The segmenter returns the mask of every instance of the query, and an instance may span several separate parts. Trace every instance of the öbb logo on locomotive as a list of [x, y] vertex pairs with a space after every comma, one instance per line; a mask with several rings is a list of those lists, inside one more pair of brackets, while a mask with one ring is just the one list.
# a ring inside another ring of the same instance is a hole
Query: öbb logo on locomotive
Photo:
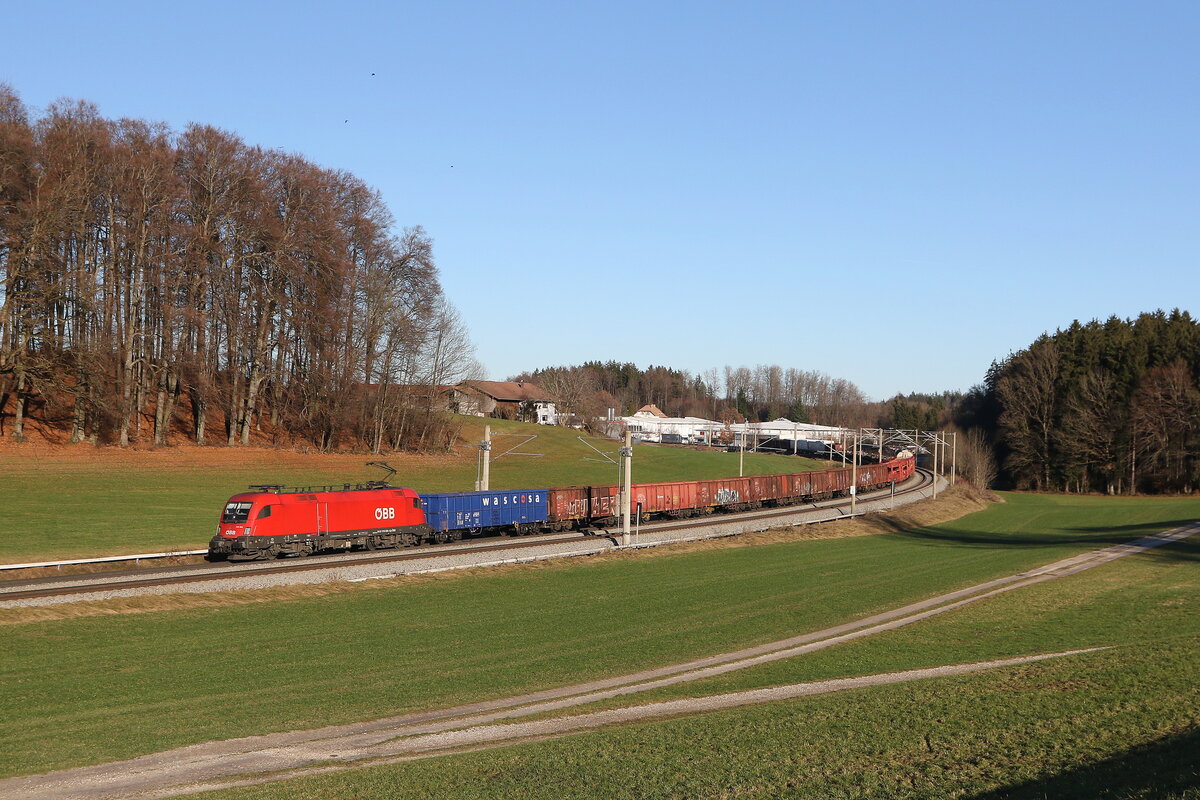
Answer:
[[[618, 485], [568, 487], [497, 492], [420, 493], [379, 480], [355, 487], [285, 490], [279, 485], [257, 485], [228, 499], [207, 553], [210, 560], [267, 558], [344, 550], [370, 550], [454, 541], [466, 534], [559, 531], [615, 524], [619, 512]], [[909, 479], [915, 470], [913, 454], [904, 452], [891, 460], [859, 467], [856, 482], [849, 467], [790, 474], [632, 485], [631, 507], [640, 507], [642, 518], [699, 516], [717, 512], [793, 504], [877, 488]]]

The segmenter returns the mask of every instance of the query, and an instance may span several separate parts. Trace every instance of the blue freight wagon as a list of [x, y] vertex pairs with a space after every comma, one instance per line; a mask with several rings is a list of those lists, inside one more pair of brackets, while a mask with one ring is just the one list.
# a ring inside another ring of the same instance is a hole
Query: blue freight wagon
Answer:
[[518, 529], [524, 526], [536, 526], [547, 521], [548, 508], [547, 489], [532, 490], [421, 494], [427, 522], [435, 533], [450, 530], [476, 530], [484, 528], [503, 527]]

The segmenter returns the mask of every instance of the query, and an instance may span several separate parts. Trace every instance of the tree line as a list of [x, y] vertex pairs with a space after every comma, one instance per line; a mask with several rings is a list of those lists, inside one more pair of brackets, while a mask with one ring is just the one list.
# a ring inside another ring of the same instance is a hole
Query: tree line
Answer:
[[853, 382], [816, 371], [765, 365], [716, 368], [697, 373], [654, 365], [643, 370], [630, 362], [609, 361], [541, 368], [510, 379], [531, 381], [559, 399], [560, 419], [585, 424], [604, 417], [610, 407], [617, 415], [628, 416], [646, 404], [654, 404], [670, 417], [694, 416], [723, 422], [768, 421], [784, 417], [790, 420], [851, 428], [862, 427], [927, 431], [959, 429], [955, 452], [958, 474], [982, 488], [994, 483], [998, 475], [993, 446], [977, 419], [967, 431], [961, 418], [968, 397], [959, 392], [897, 395], [886, 401], [871, 401]]
[[874, 425], [881, 413], [886, 413], [885, 404], [871, 403], [860, 389], [848, 380], [831, 377], [823, 373], [769, 365], [712, 368], [700, 373], [653, 365], [643, 369], [630, 362], [595, 361], [571, 366], [544, 367], [510, 378], [532, 382], [559, 398], [564, 409], [586, 419], [603, 417], [607, 408], [613, 408], [617, 415], [629, 415], [646, 404], [654, 404], [670, 417], [692, 416], [725, 421], [767, 421], [784, 417], [795, 421], [847, 426]]
[[600, 417], [608, 406], [624, 416], [651, 402], [670, 416], [696, 416], [725, 421], [765, 421], [779, 417], [839, 426], [958, 431], [957, 449], [960, 471], [982, 487], [993, 483], [1041, 491], [1125, 493], [1144, 492], [1192, 492], [1200, 482], [1200, 325], [1187, 311], [1141, 313], [1137, 318], [1073, 323], [992, 364], [983, 383], [967, 392], [914, 393], [872, 403], [852, 382], [818, 373], [769, 365], [730, 367], [695, 373], [655, 365], [643, 370], [630, 362], [590, 362], [576, 366], [542, 368], [518, 377], [535, 382], [561, 398], [566, 409], [585, 417]]
[[1030, 346], [992, 365], [984, 384], [966, 395], [953, 414], [962, 426], [985, 431], [993, 443], [1009, 484], [1034, 490], [1120, 493], [1142, 491], [1193, 491], [1200, 479], [1200, 325], [1185, 311], [1143, 313], [1135, 319], [1094, 320], [1038, 337]]
[[107, 120], [87, 101], [58, 101], [35, 120], [11, 88], [0, 83], [0, 426], [19, 440], [34, 409], [69, 432], [70, 441], [167, 443], [173, 431], [201, 443], [247, 444], [253, 430], [286, 431], [320, 446], [406, 447], [446, 435], [426, 393], [413, 393], [412, 385], [445, 383], [480, 374], [465, 327], [442, 293], [430, 237], [418, 226], [396, 233], [394, 220], [379, 194], [351, 173], [320, 167], [297, 155], [249, 145], [232, 133], [195, 123], [176, 134], [162, 124], [133, 119]]

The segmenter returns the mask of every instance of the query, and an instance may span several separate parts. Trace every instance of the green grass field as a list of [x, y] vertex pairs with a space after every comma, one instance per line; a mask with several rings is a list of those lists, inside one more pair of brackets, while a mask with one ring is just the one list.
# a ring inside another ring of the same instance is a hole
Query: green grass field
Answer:
[[[1077, 576], [1023, 590], [867, 640], [693, 684], [624, 698], [621, 704], [1093, 646], [1113, 646], [1111, 650], [973, 675], [929, 680], [576, 735], [557, 740], [203, 795], [212, 800], [279, 800], [317, 796], [331, 800], [381, 798], [776, 798], [970, 798], [974, 800], [1193, 800], [1200, 797], [1200, 613], [1200, 547], [1186, 541], [1146, 555], [1123, 559]], [[571, 710], [578, 713], [613, 702]]]
[[[379, 458], [364, 454], [303, 454], [286, 451], [228, 448], [182, 448], [135, 452], [79, 446], [48, 451], [13, 446], [0, 451], [0, 564], [157, 551], [204, 549], [214, 531], [224, 500], [252, 484], [278, 483], [295, 485], [356, 483], [385, 476], [382, 471], [364, 464]], [[571, 430], [493, 420], [494, 454], [500, 454], [533, 433], [538, 437], [518, 451], [542, 456], [510, 454], [492, 464], [491, 487], [503, 489], [616, 483], [617, 472]], [[646, 445], [635, 447], [634, 476], [640, 482], [726, 477], [738, 474], [738, 454]], [[474, 487], [477, 451], [464, 447], [455, 455], [421, 457], [409, 455], [387, 457], [399, 471], [392, 482], [425, 491], [467, 491]], [[747, 454], [745, 474], [785, 473], [827, 467], [829, 463], [769, 454]], [[483, 419], [464, 418], [464, 440], [475, 443], [482, 438]], [[605, 452], [614, 452], [618, 444], [594, 439], [592, 443]]]
[[1089, 655], [993, 672], [870, 689], [588, 733], [550, 741], [204, 794], [204, 800], [383, 800], [387, 798], [566, 800], [668, 798], [807, 798], [814, 800], [1194, 800], [1200, 796], [1200, 732], [1194, 711], [1197, 636], [1158, 646]]
[[[6, 625], [1, 659], [0, 774], [10, 775], [112, 760], [200, 741], [361, 720], [561, 685], [721, 652], [820, 628], [1200, 518], [1200, 501], [1175, 499], [1073, 498], [1009, 495], [1008, 502], [945, 525], [897, 534], [682, 553], [645, 559], [563, 563], [391, 587], [382, 584], [328, 597], [240, 606]], [[798, 760], [773, 760], [742, 772], [760, 746], [739, 744], [739, 739], [779, 740], [779, 748], [834, 748], [839, 733], [857, 736], [865, 750], [830, 768], [831, 788], [872, 752], [904, 775], [906, 768], [887, 760], [924, 741], [886, 723], [873, 746], [870, 710], [937, 695], [951, 724], [938, 734], [953, 743], [968, 722], [983, 732], [946, 756], [954, 771], [988, 735], [1022, 741], [1009, 725], [1040, 710], [1051, 688], [988, 689], [1013, 674], [1065, 674], [1109, 688], [1122, 663], [1140, 675], [1162, 660], [1171, 674], [1133, 682], [1126, 724], [1150, 743], [1165, 724], [1189, 732], [1179, 713], [1162, 716], [1162, 704], [1192, 713], [1197, 662], [1192, 654], [1200, 623], [1194, 604], [1200, 584], [1197, 543], [1186, 542], [863, 642], [730, 675], [700, 687], [704, 692], [994, 657], [1090, 644], [1123, 644], [1123, 649], [1053, 665], [957, 679], [953, 692], [935, 682], [819, 699], [824, 727], [792, 724], [811, 717], [814, 700], [582, 736], [557, 742], [399, 767], [364, 770], [313, 786], [298, 783], [267, 789], [285, 796], [386, 797], [401, 783], [417, 796], [514, 796], [573, 796], [567, 783], [595, 780], [588, 770], [610, 763], [610, 779], [590, 796], [727, 796], [742, 781], [754, 796], [771, 796]], [[1086, 692], [1077, 696], [1079, 713], [1095, 730], [1077, 746], [1098, 759], [1113, 751], [1102, 712]], [[1031, 775], [1083, 757], [1068, 749], [1029, 756]], [[640, 757], [658, 765], [643, 777], [629, 773], [623, 752], [641, 735]], [[970, 719], [980, 697], [1005, 697], [1011, 705], [984, 720]], [[697, 729], [714, 732], [697, 740], [729, 751], [718, 766], [703, 748], [689, 755]], [[988, 777], [963, 778], [981, 790], [1010, 775], [1007, 767]], [[562, 781], [538, 782], [542, 762], [561, 766]], [[706, 774], [725, 794], [691, 791]], [[890, 777], [866, 795], [884, 797]], [[804, 758], [805, 769], [821, 771], [820, 762]]]

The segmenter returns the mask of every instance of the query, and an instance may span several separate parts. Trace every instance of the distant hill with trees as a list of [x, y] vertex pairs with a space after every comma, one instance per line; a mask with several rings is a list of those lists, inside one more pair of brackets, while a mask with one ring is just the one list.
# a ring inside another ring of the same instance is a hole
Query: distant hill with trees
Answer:
[[12, 88], [0, 83], [0, 431], [19, 440], [32, 413], [72, 441], [165, 443], [172, 436], [245, 445], [264, 426], [319, 446], [403, 447], [427, 436], [434, 420], [396, 385], [435, 385], [481, 375], [463, 324], [442, 293], [430, 238], [419, 226], [396, 233], [394, 220], [379, 194], [355, 175], [315, 165], [300, 156], [250, 145], [231, 132], [196, 123], [177, 133], [154, 121], [106, 119], [87, 101], [58, 101], [33, 120]]
[[594, 362], [571, 366], [543, 367], [509, 379], [531, 381], [562, 399], [561, 408], [588, 417], [601, 417], [607, 408], [615, 408], [617, 415], [627, 415], [644, 405], [655, 404], [671, 417], [696, 416], [711, 419], [764, 421], [785, 417], [795, 421], [848, 426], [873, 425], [884, 404], [872, 403], [854, 383], [817, 372], [767, 365], [714, 368], [697, 374], [669, 367], [652, 365], [644, 369], [624, 361]]

